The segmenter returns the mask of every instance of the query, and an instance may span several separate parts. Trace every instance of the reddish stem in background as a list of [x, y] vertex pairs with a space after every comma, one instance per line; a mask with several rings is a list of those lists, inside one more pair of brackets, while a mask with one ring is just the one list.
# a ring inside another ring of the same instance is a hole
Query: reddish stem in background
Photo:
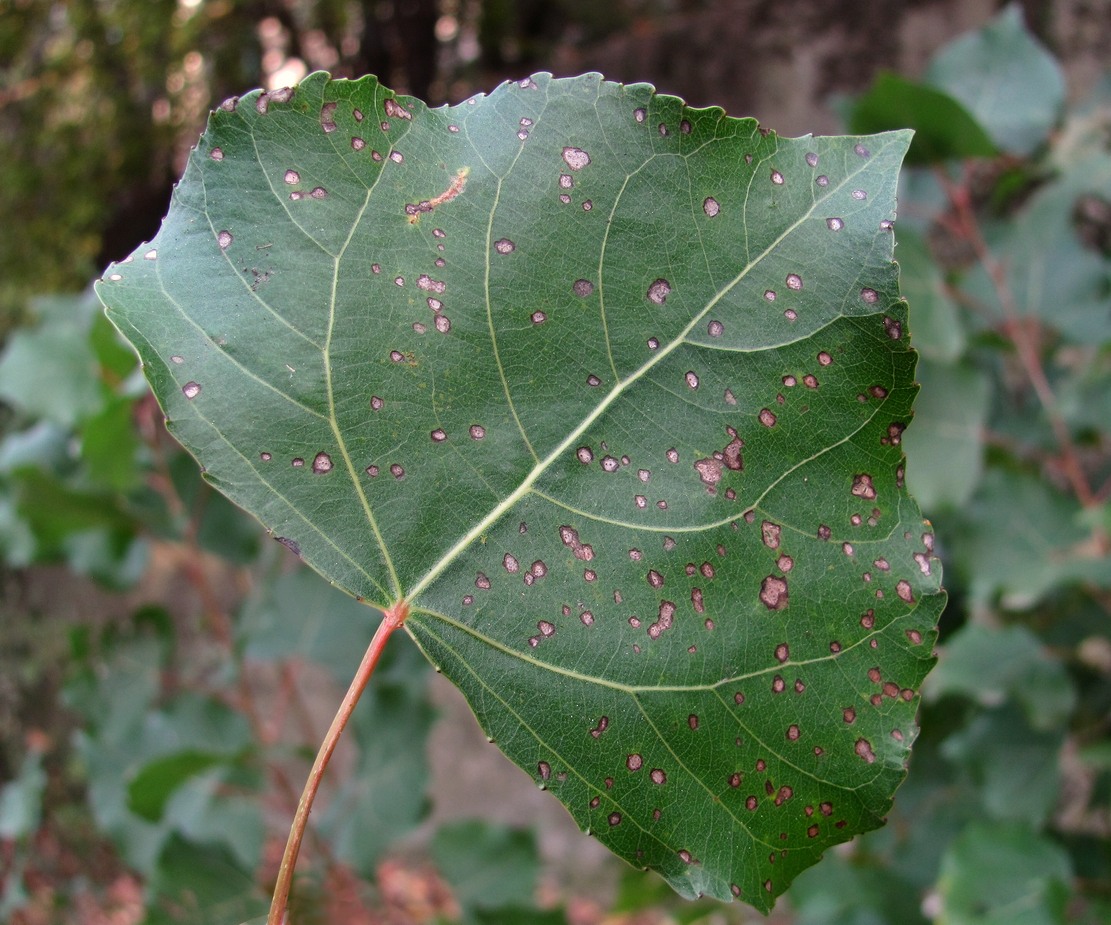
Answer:
[[1020, 362], [1046, 414], [1060, 449], [1062, 469], [1081, 505], [1089, 509], [1100, 503], [1085, 474], [1069, 428], [1061, 413], [1032, 337], [1020, 317], [1017, 302], [1010, 288], [1003, 263], [995, 257], [982, 234], [966, 183], [956, 184], [940, 170], [938, 175], [954, 213], [951, 229], [971, 244], [979, 263], [991, 279], [1002, 312], [1005, 332], [1011, 338]]
[[383, 618], [375, 633], [321, 745], [311, 769], [299, 802], [281, 862], [266, 925], [285, 925], [288, 901], [295, 866], [314, 800], [324, 773], [344, 729], [381, 656], [387, 641], [394, 631], [402, 626], [409, 613], [408, 602], [401, 600], [385, 610]]

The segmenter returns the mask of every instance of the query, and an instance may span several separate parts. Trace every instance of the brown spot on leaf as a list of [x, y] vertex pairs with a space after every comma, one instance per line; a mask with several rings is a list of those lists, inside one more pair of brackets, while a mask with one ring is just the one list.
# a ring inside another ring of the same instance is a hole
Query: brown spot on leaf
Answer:
[[762, 582], [759, 598], [769, 610], [777, 611], [785, 609], [788, 604], [788, 585], [784, 578], [769, 574]]
[[877, 495], [872, 476], [866, 473], [854, 475], [851, 493], [855, 496], [871, 500], [875, 499]]
[[732, 471], [739, 471], [743, 470], [743, 460], [741, 452], [743, 444], [739, 437], [734, 436], [730, 443], [722, 451], [723, 461], [726, 467]]
[[720, 481], [723, 473], [723, 462], [712, 458], [697, 459], [693, 464], [703, 484], [712, 491]]

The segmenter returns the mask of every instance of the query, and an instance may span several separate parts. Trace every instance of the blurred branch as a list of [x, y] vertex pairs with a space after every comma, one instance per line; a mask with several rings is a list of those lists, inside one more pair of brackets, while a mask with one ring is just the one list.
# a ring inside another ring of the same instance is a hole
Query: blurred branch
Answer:
[[[936, 174], [952, 209], [952, 229], [971, 246], [979, 263], [991, 280], [1002, 313], [1003, 331], [1013, 343], [1020, 363], [1044, 410], [1059, 448], [1061, 468], [1074, 494], [1084, 508], [1090, 509], [1101, 505], [1100, 497], [1093, 491], [1080, 460], [1080, 455], [1048, 379], [1030, 325], [1025, 324], [1007, 277], [1006, 267], [994, 254], [984, 238], [967, 181], [956, 183], [940, 168]], [[1111, 550], [1106, 532], [1097, 528], [1097, 536], [1102, 549]]]

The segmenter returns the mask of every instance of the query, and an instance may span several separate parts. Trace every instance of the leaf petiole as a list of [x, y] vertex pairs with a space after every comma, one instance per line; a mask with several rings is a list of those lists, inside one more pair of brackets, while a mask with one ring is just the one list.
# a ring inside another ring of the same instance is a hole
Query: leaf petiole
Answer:
[[403, 625], [409, 613], [409, 603], [403, 599], [383, 611], [383, 618], [372, 639], [319, 749], [301, 795], [281, 861], [266, 925], [285, 925], [288, 901], [295, 867], [313, 803], [325, 771], [341, 735], [371, 677], [387, 642], [392, 633]]

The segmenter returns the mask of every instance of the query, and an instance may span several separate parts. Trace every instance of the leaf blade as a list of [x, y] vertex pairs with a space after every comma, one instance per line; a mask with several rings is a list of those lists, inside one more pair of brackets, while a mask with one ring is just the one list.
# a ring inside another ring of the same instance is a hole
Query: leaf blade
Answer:
[[313, 74], [294, 91], [250, 95], [212, 117], [155, 244], [109, 272], [98, 290], [113, 320], [137, 346], [175, 434], [200, 459], [209, 479], [332, 582], [381, 608], [406, 598], [410, 636], [459, 685], [502, 749], [629, 862], [657, 868], [680, 893], [743, 899], [763, 909], [828, 846], [881, 823], [914, 736], [914, 710], [942, 600], [928, 534], [904, 488], [900, 442], [916, 388], [892, 253], [895, 181], [909, 132], [852, 139], [783, 139], [715, 110], [692, 110], [646, 86], [538, 75], [458, 106], [432, 111], [367, 79], [348, 83]]

